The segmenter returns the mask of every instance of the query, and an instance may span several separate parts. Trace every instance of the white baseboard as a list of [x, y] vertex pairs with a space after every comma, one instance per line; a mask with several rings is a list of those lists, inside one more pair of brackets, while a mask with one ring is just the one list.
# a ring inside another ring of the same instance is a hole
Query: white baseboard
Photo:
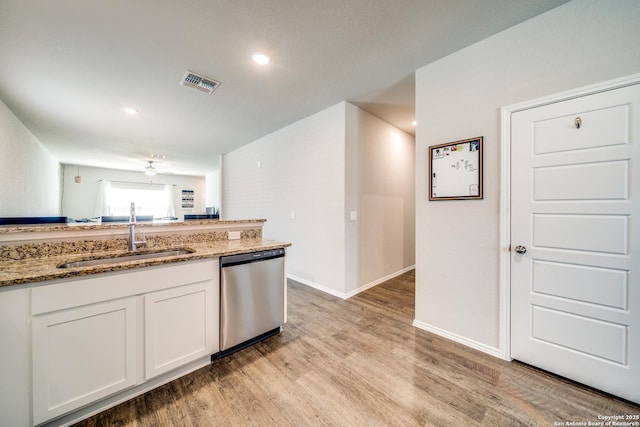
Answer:
[[346, 299], [343, 293], [335, 290], [310, 281], [287, 273], [287, 278], [297, 282], [313, 288], [332, 295], [342, 299]]
[[415, 327], [432, 333], [469, 347], [473, 348], [482, 352], [501, 359], [504, 359], [503, 355], [499, 348], [496, 348], [467, 338], [450, 332], [425, 323], [415, 320], [414, 319], [413, 326]]
[[287, 274], [287, 278], [313, 288], [345, 300], [350, 298], [375, 286], [414, 269], [415, 265], [407, 267], [381, 278], [366, 284], [354, 290], [347, 293], [340, 292], [333, 289], [290, 274]]
[[414, 269], [416, 265], [412, 265], [381, 278], [364, 285], [356, 289], [345, 294], [345, 298], [342, 299], [347, 299], [367, 290], [386, 281], [394, 278], [398, 276]]

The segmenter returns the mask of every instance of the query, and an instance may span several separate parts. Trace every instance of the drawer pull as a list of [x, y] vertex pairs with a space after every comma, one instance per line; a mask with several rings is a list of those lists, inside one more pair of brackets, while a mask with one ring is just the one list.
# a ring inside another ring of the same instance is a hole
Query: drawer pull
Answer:
[[575, 118], [574, 123], [576, 129], [580, 129], [582, 125], [582, 120], [579, 116]]

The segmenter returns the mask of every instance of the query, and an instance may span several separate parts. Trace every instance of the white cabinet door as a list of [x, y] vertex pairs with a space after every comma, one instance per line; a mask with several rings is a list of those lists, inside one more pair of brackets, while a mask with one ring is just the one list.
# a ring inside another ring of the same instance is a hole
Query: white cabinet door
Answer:
[[35, 424], [45, 421], [134, 385], [136, 380], [136, 299], [132, 297], [59, 311], [34, 317], [32, 321], [33, 414]]
[[213, 279], [205, 281], [156, 292], [145, 295], [145, 378], [149, 379], [204, 356], [210, 355], [218, 351], [219, 345], [219, 320], [218, 311], [219, 291]]
[[28, 312], [28, 299], [26, 285], [16, 285], [12, 286], [0, 287], [0, 381], [0, 424], [4, 426], [23, 426], [31, 424], [30, 350]]

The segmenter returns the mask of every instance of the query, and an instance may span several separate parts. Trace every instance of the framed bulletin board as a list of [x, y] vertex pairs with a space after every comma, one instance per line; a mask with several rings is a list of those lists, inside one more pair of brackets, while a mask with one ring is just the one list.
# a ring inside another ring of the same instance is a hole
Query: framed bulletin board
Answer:
[[429, 147], [430, 168], [429, 172], [429, 200], [452, 200], [483, 199], [482, 170], [483, 157], [482, 153], [483, 145], [483, 137], [478, 137]]

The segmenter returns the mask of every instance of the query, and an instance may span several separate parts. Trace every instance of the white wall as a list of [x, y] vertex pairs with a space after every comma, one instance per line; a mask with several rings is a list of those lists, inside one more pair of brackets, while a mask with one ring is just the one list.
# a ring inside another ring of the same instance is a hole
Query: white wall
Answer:
[[263, 237], [290, 242], [294, 245], [287, 250], [287, 273], [303, 281], [339, 293], [345, 293], [345, 232], [344, 228], [345, 198], [345, 155], [344, 146], [345, 124], [344, 119], [345, 103], [340, 103], [279, 130], [223, 156], [222, 168], [223, 196], [222, 219], [243, 219], [262, 218], [267, 220], [263, 229]]
[[[346, 107], [346, 141], [347, 163], [346, 167], [347, 253], [347, 293], [378, 283], [384, 278], [406, 270], [415, 264], [415, 142], [414, 137], [347, 102]], [[357, 221], [350, 221], [350, 211], [357, 211]]]
[[[149, 178], [143, 172], [118, 170], [83, 166], [79, 166], [79, 172], [82, 179], [82, 183], [75, 183], [74, 178], [78, 173], [78, 165], [63, 165], [63, 173], [62, 215], [75, 219], [88, 218], [94, 217], [95, 208], [100, 180], [132, 182], [143, 183], [171, 184], [175, 185], [176, 201], [176, 216], [181, 219], [185, 213], [194, 214], [204, 213], [205, 177], [159, 174]], [[194, 210], [182, 210], [180, 206], [180, 197], [182, 189], [194, 190], [195, 206]]]
[[[264, 237], [291, 242], [293, 246], [288, 249], [287, 274], [294, 279], [341, 297], [348, 297], [379, 282], [382, 278], [402, 271], [414, 265], [414, 138], [351, 104], [342, 102], [228, 154], [223, 158], [223, 219], [262, 218], [267, 219], [263, 232]], [[357, 211], [357, 221], [350, 221], [350, 211]]]
[[0, 103], [0, 217], [27, 216], [60, 216], [60, 164], [42, 145], [9, 109], [1, 100]]
[[[205, 188], [204, 207], [213, 207], [217, 209], [215, 210], [220, 210], [221, 204], [221, 174], [219, 166], [218, 169], [205, 175]], [[221, 155], [218, 161], [218, 166], [221, 161]]]
[[[576, 0], [482, 41], [418, 70], [416, 76], [417, 139], [416, 190], [416, 325], [448, 336], [497, 354], [499, 343], [499, 252], [499, 225], [500, 171], [499, 154], [500, 107], [639, 72], [640, 66], [640, 2], [636, 0]], [[428, 201], [426, 153], [428, 146], [478, 136], [484, 136], [484, 201]]]

